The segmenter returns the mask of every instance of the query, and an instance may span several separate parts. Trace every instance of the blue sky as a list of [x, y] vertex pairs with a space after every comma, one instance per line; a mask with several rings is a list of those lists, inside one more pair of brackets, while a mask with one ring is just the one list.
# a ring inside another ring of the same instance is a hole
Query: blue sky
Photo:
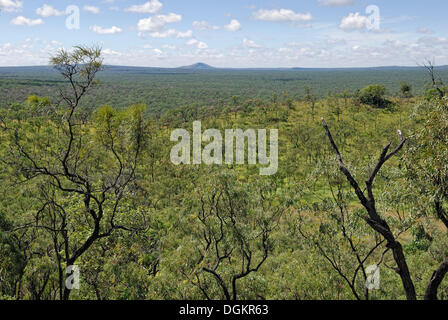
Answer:
[[[96, 0], [89, 1], [41, 0], [0, 0], [0, 66], [25, 65], [46, 65], [49, 57], [59, 49], [81, 44], [100, 44], [103, 48], [105, 63], [119, 65], [174, 67], [203, 62], [219, 67], [356, 67], [398, 65], [415, 65], [425, 59], [434, 59], [437, 64], [448, 64], [448, 20], [445, 15], [448, 8], [446, 0], [411, 1], [407, 0], [237, 0], [216, 1], [212, 0]], [[70, 5], [74, 10], [66, 11]]]

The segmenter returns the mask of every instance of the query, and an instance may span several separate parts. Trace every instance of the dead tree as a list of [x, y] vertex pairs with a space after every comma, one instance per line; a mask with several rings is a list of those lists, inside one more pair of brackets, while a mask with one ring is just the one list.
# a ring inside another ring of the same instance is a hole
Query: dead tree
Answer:
[[[198, 218], [200, 225], [197, 236], [201, 243], [198, 247], [198, 259], [195, 263], [197, 269], [190, 275], [184, 273], [208, 300], [214, 299], [211, 294], [212, 278], [220, 292], [221, 300], [237, 300], [241, 295], [237, 284], [251, 274], [259, 271], [272, 252], [272, 233], [277, 227], [284, 210], [282, 206], [275, 208], [270, 208], [268, 202], [264, 197], [262, 188], [260, 192], [258, 205], [263, 215], [258, 217], [252, 210], [254, 203], [246, 200], [252, 197], [231, 186], [224, 179], [217, 188], [210, 193], [200, 195], [198, 201]], [[259, 293], [254, 293], [259, 297]]]
[[433, 88], [439, 93], [439, 97], [442, 98], [443, 98], [445, 94], [441, 88], [439, 86], [444, 84], [439, 80], [437, 80], [435, 69], [434, 62], [429, 59], [426, 59], [425, 64], [424, 62], [423, 66], [428, 72], [431, 79], [431, 83]]
[[362, 190], [359, 184], [345, 165], [343, 159], [335, 142], [328, 126], [324, 119], [322, 119], [322, 124], [327, 134], [329, 140], [338, 160], [339, 168], [346, 177], [348, 181], [354, 190], [360, 202], [367, 212], [367, 216], [362, 217], [371, 228], [383, 236], [386, 241], [386, 247], [392, 251], [394, 259], [397, 265], [396, 272], [399, 274], [408, 300], [416, 300], [416, 292], [403, 251], [403, 247], [391, 230], [387, 222], [381, 217], [377, 211], [373, 189], [373, 184], [377, 175], [385, 163], [399, 152], [403, 147], [407, 140], [402, 136], [401, 131], [398, 131], [400, 142], [398, 146], [390, 152], [391, 142], [383, 149], [376, 165], [365, 183], [367, 194]]

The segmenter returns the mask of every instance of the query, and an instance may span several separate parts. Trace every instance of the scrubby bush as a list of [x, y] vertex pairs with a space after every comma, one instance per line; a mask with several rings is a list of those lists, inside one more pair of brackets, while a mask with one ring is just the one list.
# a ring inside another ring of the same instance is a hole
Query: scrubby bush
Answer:
[[385, 108], [390, 106], [391, 102], [385, 98], [387, 91], [385, 87], [381, 85], [370, 85], [358, 92], [358, 98], [361, 103], [377, 108]]

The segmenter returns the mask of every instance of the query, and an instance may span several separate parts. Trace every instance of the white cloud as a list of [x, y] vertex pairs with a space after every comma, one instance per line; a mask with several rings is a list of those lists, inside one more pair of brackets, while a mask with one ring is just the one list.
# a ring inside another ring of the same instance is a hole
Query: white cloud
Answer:
[[355, 0], [319, 0], [319, 4], [323, 6], [334, 7], [349, 6], [354, 4], [355, 2]]
[[190, 40], [185, 44], [190, 45], [196, 45], [199, 41], [196, 39], [192, 39]]
[[45, 17], [56, 16], [61, 16], [65, 14], [65, 12], [64, 11], [60, 11], [56, 9], [50, 5], [44, 4], [43, 7], [36, 9], [36, 13], [41, 16], [47, 18]]
[[207, 49], [208, 47], [208, 45], [207, 44], [203, 42], [199, 42], [197, 46], [199, 50], [200, 49]]
[[100, 11], [100, 9], [98, 7], [85, 5], [83, 8], [83, 10], [94, 14], [98, 14]]
[[169, 23], [173, 23], [182, 21], [182, 16], [177, 14], [171, 13], [167, 15], [161, 15], [153, 16], [143, 19], [139, 20], [137, 27], [140, 32], [144, 32], [147, 31], [152, 32], [156, 32], [160, 31], [164, 29], [166, 24]]
[[166, 56], [162, 50], [155, 48], [157, 49], [153, 49], [152, 52], [155, 57], [159, 59], [164, 59]]
[[140, 5], [134, 5], [124, 10], [128, 12], [139, 13], [149, 13], [153, 14], [158, 12], [162, 9], [163, 5], [160, 1], [156, 0], [152, 0]]
[[199, 49], [207, 49], [208, 47], [208, 45], [206, 43], [199, 41], [196, 39], [193, 39], [189, 40], [186, 44], [190, 46], [195, 46]]
[[422, 28], [417, 29], [417, 32], [423, 34], [433, 34], [434, 32], [434, 31], [426, 27], [422, 27]]
[[8, 0], [0, 0], [0, 9], [5, 11], [8, 12], [13, 12], [18, 11], [23, 8], [23, 3], [22, 1]]
[[182, 38], [192, 38], [193, 36], [193, 32], [190, 30], [189, 30], [185, 32], [181, 32], [174, 29], [170, 29], [165, 31], [159, 32], [154, 32], [150, 33], [150, 36], [154, 38], [167, 38], [171, 37]]
[[283, 48], [279, 48], [278, 51], [281, 53], [291, 53], [294, 51], [290, 48], [289, 48], [281, 47]]
[[105, 48], [107, 49], [102, 50], [102, 53], [107, 56], [120, 56], [121, 54], [122, 53], [113, 50], [109, 48]]
[[239, 21], [235, 19], [233, 19], [229, 24], [224, 26], [225, 29], [229, 31], [234, 32], [241, 30], [241, 25]]
[[281, 22], [302, 22], [311, 21], [313, 18], [311, 13], [301, 14], [303, 13], [297, 13], [292, 10], [286, 9], [281, 9], [267, 10], [261, 9], [256, 12], [253, 15], [255, 19], [264, 21]]
[[[114, 47], [104, 50], [105, 58], [105, 64], [114, 65], [165, 67], [188, 65], [199, 61], [219, 67], [242, 67], [247, 68], [265, 67], [269, 68], [284, 67], [360, 67], [398, 65], [406, 65], [415, 66], [417, 61], [423, 61], [427, 57], [434, 57], [438, 65], [448, 64], [448, 37], [423, 37], [413, 40], [400, 33], [370, 33], [368, 37], [361, 33], [346, 33], [341, 30], [335, 30], [334, 34], [327, 34], [327, 38], [288, 43], [278, 47], [244, 48], [242, 44], [243, 36], [239, 41], [240, 45], [221, 49], [208, 48], [207, 44], [195, 39], [187, 39], [182, 47], [178, 46], [177, 51], [173, 51], [167, 46], [150, 46], [148, 42], [143, 42], [141, 48], [132, 47], [122, 51]], [[15, 42], [5, 43], [0, 42], [0, 66], [10, 66], [43, 65], [48, 63], [48, 58], [63, 45], [50, 40], [42, 40], [33, 38]], [[155, 47], [161, 51], [154, 52]]]
[[359, 13], [350, 13], [349, 16], [343, 18], [339, 26], [340, 29], [347, 31], [359, 30], [368, 28], [369, 24], [370, 26], [370, 21], [368, 17], [364, 16], [363, 16]]
[[121, 33], [123, 30], [121, 28], [114, 26], [113, 26], [110, 28], [104, 28], [96, 25], [89, 27], [91, 28], [89, 29], [98, 34], [114, 34]]
[[243, 47], [248, 48], [261, 48], [261, 46], [257, 44], [257, 43], [252, 40], [245, 38], [244, 37], [243, 43]]
[[423, 44], [427, 46], [433, 46], [444, 45], [448, 45], [448, 39], [443, 37], [433, 37], [427, 36], [419, 39], [418, 38], [418, 43]]
[[22, 16], [18, 16], [11, 21], [11, 24], [15, 25], [24, 26], [34, 26], [44, 24], [44, 23], [42, 19], [37, 19], [33, 20]]
[[193, 27], [198, 30], [217, 30], [220, 28], [217, 26], [215, 26], [206, 21], [194, 21], [193, 23]]
[[189, 38], [193, 37], [193, 33], [192, 30], [189, 30], [185, 32], [178, 32], [176, 36], [178, 38]]

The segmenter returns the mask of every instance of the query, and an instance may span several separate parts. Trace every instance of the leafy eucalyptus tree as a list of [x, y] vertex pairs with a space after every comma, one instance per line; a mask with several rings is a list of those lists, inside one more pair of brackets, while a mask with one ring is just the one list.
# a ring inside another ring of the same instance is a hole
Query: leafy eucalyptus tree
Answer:
[[[137, 169], [145, 146], [146, 124], [143, 114], [144, 106], [133, 106], [124, 112], [118, 112], [109, 107], [102, 108], [95, 115], [95, 126], [93, 127], [80, 108], [81, 101], [96, 85], [96, 74], [102, 70], [101, 48], [76, 47], [71, 51], [62, 50], [49, 61], [66, 81], [67, 87], [60, 91], [60, 98], [58, 102], [50, 104], [47, 99], [31, 98], [30, 103], [33, 107], [33, 114], [27, 121], [16, 121], [13, 117], [6, 125], [6, 131], [9, 138], [9, 156], [3, 160], [12, 170], [15, 184], [10, 187], [20, 192], [20, 188], [33, 187], [21, 196], [32, 199], [32, 205], [25, 209], [27, 213], [24, 219], [18, 219], [12, 232], [38, 232], [40, 241], [46, 239], [40, 254], [41, 258], [46, 255], [52, 261], [49, 265], [56, 265], [57, 273], [57, 298], [66, 300], [70, 298], [71, 291], [65, 282], [65, 267], [76, 265], [95, 243], [102, 239], [109, 237], [117, 230], [129, 232], [135, 231], [140, 227], [123, 224], [123, 214], [126, 210], [123, 204], [127, 196], [132, 195]], [[44, 292], [51, 284], [52, 274], [50, 272], [38, 291]]]
[[[448, 229], [448, 146], [448, 102], [447, 98], [436, 98], [431, 101], [422, 103], [416, 108], [415, 117], [416, 121], [423, 124], [422, 128], [410, 139], [410, 146], [408, 151], [405, 156], [405, 161], [409, 183], [415, 188], [421, 199], [419, 204], [426, 216], [434, 216], [443, 224], [446, 233]], [[440, 265], [434, 272], [430, 279], [425, 294], [425, 299], [433, 300], [438, 298], [438, 290], [448, 271], [448, 250], [443, 257], [438, 257]]]

